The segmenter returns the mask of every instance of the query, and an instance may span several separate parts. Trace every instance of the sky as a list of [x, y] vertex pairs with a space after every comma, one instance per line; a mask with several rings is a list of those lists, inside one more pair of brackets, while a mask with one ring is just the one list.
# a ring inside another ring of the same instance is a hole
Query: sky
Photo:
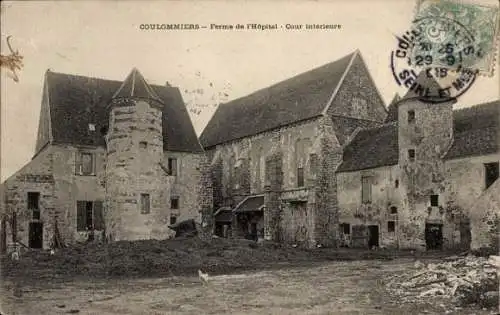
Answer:
[[[2, 1], [1, 14], [1, 50], [3, 55], [7, 55], [6, 36], [12, 35], [11, 45], [23, 55], [24, 66], [19, 73], [19, 83], [14, 82], [6, 70], [1, 71], [1, 181], [6, 179], [31, 160], [34, 152], [40, 109], [44, 74], [46, 70], [122, 81], [133, 67], [137, 67], [149, 83], [163, 85], [167, 82], [180, 88], [196, 131], [199, 135], [219, 103], [235, 99], [303, 72], [333, 61], [359, 49], [386, 105], [390, 102], [395, 93], [405, 94], [394, 81], [390, 69], [389, 56], [397, 44], [396, 37], [409, 29], [416, 5], [413, 0], [338, 0], [334, 1], [145, 1], [80, 1], [74, 2], [52, 1]], [[458, 99], [457, 108], [499, 99], [499, 78], [497, 69], [492, 77], [481, 76], [467, 92]], [[259, 23], [266, 24], [339, 24], [342, 28], [335, 30], [288, 30], [284, 27], [274, 31], [250, 30], [209, 30], [211, 24]], [[209, 28], [196, 30], [141, 30], [139, 25], [152, 23], [189, 23], [205, 25]]]

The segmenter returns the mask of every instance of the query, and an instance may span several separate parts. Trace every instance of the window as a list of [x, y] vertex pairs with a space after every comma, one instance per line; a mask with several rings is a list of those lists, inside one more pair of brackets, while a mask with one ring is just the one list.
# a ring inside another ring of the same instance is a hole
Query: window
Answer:
[[371, 187], [372, 183], [371, 182], [371, 177], [367, 176], [363, 176], [362, 179], [362, 201], [363, 203], [367, 203], [371, 202]]
[[77, 153], [76, 164], [76, 174], [81, 175], [94, 175], [94, 154], [87, 152], [79, 152]]
[[408, 123], [413, 123], [415, 120], [415, 111], [413, 110], [409, 110], [408, 113]]
[[169, 207], [172, 209], [179, 209], [179, 197], [172, 197], [170, 201], [171, 206]]
[[175, 158], [169, 158], [168, 161], [168, 174], [171, 176], [177, 176], [177, 159]]
[[396, 206], [391, 206], [390, 209], [390, 214], [397, 214], [397, 213], [398, 210]]
[[437, 195], [431, 195], [430, 198], [431, 206], [439, 206], [439, 196]]
[[40, 220], [40, 214], [39, 201], [40, 193], [38, 192], [28, 192], [27, 196], [28, 202], [28, 210], [32, 210], [32, 219], [35, 220]]
[[299, 187], [303, 187], [304, 185], [304, 169], [302, 168], [298, 168], [297, 171], [297, 186]]
[[148, 194], [144, 194], [144, 193], [140, 195], [141, 214], [149, 214], [150, 212], [150, 195]]
[[147, 148], [147, 143], [146, 141], [142, 141], [140, 142], [139, 143], [139, 148], [143, 149]]
[[499, 175], [499, 165], [498, 161], [493, 163], [488, 163], [484, 164], [485, 168], [485, 183], [486, 189], [489, 187], [498, 179]]
[[77, 231], [98, 230], [104, 230], [103, 205], [102, 201], [77, 201]]
[[171, 225], [175, 224], [177, 220], [177, 216], [173, 215], [170, 215], [170, 225]]
[[340, 224], [340, 229], [341, 233], [346, 234], [350, 234], [350, 224], [348, 223], [344, 223]]
[[397, 178], [395, 181], [395, 188], [398, 188], [399, 186], [399, 181]]
[[415, 149], [409, 149], [408, 152], [408, 157], [410, 161], [414, 161], [415, 159]]
[[395, 221], [388, 221], [387, 224], [387, 228], [389, 233], [391, 233], [395, 232]]
[[96, 129], [96, 128], [95, 124], [89, 123], [88, 126], [89, 131], [95, 131]]

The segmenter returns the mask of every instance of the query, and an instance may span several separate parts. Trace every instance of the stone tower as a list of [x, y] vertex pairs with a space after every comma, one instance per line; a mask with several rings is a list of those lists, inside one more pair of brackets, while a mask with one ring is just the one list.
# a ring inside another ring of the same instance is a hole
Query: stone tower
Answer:
[[109, 128], [106, 136], [107, 152], [106, 177], [106, 234], [110, 240], [116, 240], [161, 239], [166, 237], [168, 232], [168, 220], [166, 208], [167, 192], [170, 191], [167, 176], [162, 168], [163, 152], [162, 111], [164, 106], [163, 101], [147, 83], [138, 70], [134, 68], [119, 88], [115, 93], [109, 105]]
[[423, 71], [417, 78], [415, 88], [410, 90], [398, 103], [397, 110], [400, 177], [404, 193], [404, 202], [402, 211], [398, 213], [398, 220], [408, 225], [401, 231], [405, 231], [400, 242], [401, 246], [425, 247], [425, 224], [431, 221], [441, 224], [443, 219], [441, 206], [443, 201], [439, 194], [444, 193], [444, 170], [442, 158], [451, 144], [453, 135], [453, 109], [454, 99], [444, 102], [434, 103], [418, 99], [418, 89], [423, 90], [427, 88], [436, 91], [441, 88], [437, 82]]

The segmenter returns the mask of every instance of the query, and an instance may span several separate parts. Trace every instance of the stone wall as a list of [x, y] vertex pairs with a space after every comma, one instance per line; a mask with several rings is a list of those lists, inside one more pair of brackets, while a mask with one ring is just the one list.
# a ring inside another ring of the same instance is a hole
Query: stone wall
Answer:
[[[436, 104], [429, 104], [414, 100], [409, 100], [400, 104], [398, 110], [398, 131], [399, 163], [401, 170], [401, 185], [406, 191], [404, 210], [400, 219], [406, 224], [402, 226], [400, 244], [404, 247], [412, 247], [420, 249], [426, 249], [425, 232], [426, 223], [443, 224], [444, 246], [450, 246], [454, 243], [453, 236], [454, 226], [450, 224], [444, 224], [447, 219], [444, 215], [443, 210], [444, 205], [442, 198], [445, 191], [445, 182], [444, 166], [442, 158], [451, 144], [453, 134], [453, 123], [452, 102]], [[430, 201], [431, 195], [439, 195], [439, 205], [432, 207]], [[410, 111], [414, 112], [414, 119], [409, 121]], [[410, 150], [414, 150], [414, 158], [410, 158]]]
[[328, 110], [328, 115], [346, 116], [363, 119], [383, 122], [387, 114], [384, 103], [379, 94], [372, 78], [361, 56], [358, 53], [353, 61], [349, 71], [346, 75], [342, 84]]
[[[55, 219], [57, 219], [59, 228], [64, 227], [62, 226], [64, 214], [60, 209], [56, 207], [57, 202], [57, 198], [54, 192], [55, 188], [53, 174], [53, 155], [50, 149], [46, 149], [41, 152], [27, 165], [10, 177], [2, 184], [4, 193], [4, 204], [2, 216], [7, 222], [6, 227], [7, 245], [11, 244], [15, 241], [18, 241], [29, 247], [29, 227], [31, 222], [39, 222], [43, 224], [43, 247], [49, 247], [53, 237]], [[40, 213], [40, 219], [34, 219], [32, 211], [28, 209], [27, 198], [28, 192], [38, 192], [40, 195], [39, 203]], [[14, 241], [13, 231], [17, 231], [17, 239]]]
[[281, 221], [282, 220], [281, 213], [281, 200], [280, 198], [283, 184], [282, 153], [278, 151], [266, 157], [266, 183], [265, 188], [266, 190], [264, 200], [265, 204], [264, 215], [264, 239], [278, 242], [282, 240], [281, 230], [282, 226]]
[[497, 235], [499, 227], [498, 222], [496, 218], [500, 212], [498, 196], [499, 182], [498, 180], [486, 190], [485, 183], [485, 163], [500, 162], [500, 156], [497, 154], [489, 154], [491, 155], [468, 157], [450, 160], [445, 161], [446, 193], [444, 200], [446, 204], [445, 211], [451, 216], [459, 218], [463, 216], [470, 219], [471, 235], [471, 248], [475, 249], [490, 246], [492, 238]]
[[[55, 181], [55, 193], [57, 197], [57, 202], [56, 206], [64, 215], [60, 218], [62, 224], [59, 228], [65, 241], [70, 243], [75, 242], [82, 242], [88, 239], [88, 231], [77, 231], [77, 201], [105, 202], [105, 186], [106, 154], [104, 148], [88, 147], [76, 147], [68, 145], [51, 145], [48, 149], [52, 152], [53, 160], [53, 174]], [[77, 157], [80, 152], [91, 153], [94, 157], [94, 167], [95, 173], [92, 175], [79, 175], [76, 169], [77, 165]], [[105, 231], [97, 231], [99, 235]]]
[[264, 187], [266, 167], [265, 161], [268, 156], [274, 149], [283, 151], [283, 189], [297, 189], [296, 160], [295, 148], [298, 139], [308, 139], [313, 142], [318, 130], [317, 120], [311, 120], [286, 127], [217, 146], [211, 149], [209, 154], [212, 158], [211, 163], [214, 187], [214, 200], [217, 204], [234, 205], [246, 195], [251, 194], [260, 194], [264, 192]]
[[[431, 206], [429, 197], [422, 198], [420, 204], [412, 203], [408, 198], [408, 192], [414, 191], [412, 187], [407, 187], [408, 183], [400, 179], [406, 175], [399, 165], [381, 167], [372, 169], [337, 174], [339, 206], [340, 212], [340, 223], [348, 223], [352, 226], [357, 225], [379, 225], [380, 239], [380, 244], [389, 247], [420, 249], [425, 249], [425, 223], [437, 223], [443, 225], [443, 247], [449, 249], [464, 249], [490, 246], [499, 228], [495, 214], [499, 213], [498, 188], [498, 181], [485, 191], [485, 184], [484, 163], [499, 161], [498, 155], [493, 155], [470, 157], [459, 159], [443, 161], [442, 180], [437, 183], [441, 184], [439, 191], [439, 206], [435, 207]], [[364, 175], [372, 179], [372, 202], [364, 204], [361, 198], [362, 185], [360, 180]], [[388, 221], [395, 221], [395, 233], [388, 233]], [[397, 207], [397, 213], [391, 214], [391, 207]]]
[[[126, 100], [127, 104], [120, 104], [111, 110], [109, 131], [106, 136], [107, 148], [106, 183], [106, 233], [110, 240], [162, 239], [168, 237], [171, 232], [168, 228], [170, 218], [166, 210], [169, 206], [168, 190], [170, 182], [166, 173], [162, 166], [163, 158], [162, 111], [143, 101]], [[149, 212], [144, 213], [141, 204], [142, 194], [149, 196]]]
[[[400, 175], [399, 168], [396, 164], [395, 166], [386, 166], [367, 170], [339, 173], [337, 174], [339, 209], [339, 223], [348, 223], [351, 227], [357, 225], [375, 225], [379, 226], [380, 245], [388, 247], [398, 247], [399, 243], [399, 238], [398, 236], [402, 229], [406, 228], [406, 223], [399, 219], [403, 211], [403, 201], [405, 197], [404, 190], [399, 185]], [[371, 202], [367, 203], [362, 203], [362, 177], [369, 177], [372, 183], [371, 192]], [[395, 232], [388, 232], [388, 221], [395, 221]], [[396, 207], [394, 215], [390, 207]], [[349, 236], [352, 240], [352, 231]], [[367, 245], [366, 241], [361, 242]]]
[[319, 122], [318, 133], [316, 137], [316, 144], [313, 152], [317, 154], [318, 160], [313, 164], [313, 168], [317, 167], [317, 171], [313, 171], [314, 177], [315, 210], [314, 217], [314, 234], [313, 238], [315, 242], [324, 246], [336, 246], [338, 237], [338, 223], [339, 218], [338, 214], [337, 185], [335, 173], [337, 168], [341, 164], [343, 151], [335, 136], [333, 129], [332, 122], [329, 117], [323, 117]]
[[[177, 221], [189, 219], [194, 219], [199, 223], [205, 222], [210, 225], [212, 224], [209, 219], [212, 211], [213, 197], [210, 167], [207, 158], [204, 153], [197, 153], [177, 152], [165, 151], [164, 156], [163, 165], [168, 166], [168, 158], [173, 158], [177, 159], [177, 176], [167, 176], [171, 190], [167, 193], [166, 197], [168, 204], [165, 210], [169, 217], [172, 215], [177, 217]], [[179, 197], [179, 209], [170, 209], [170, 197]]]

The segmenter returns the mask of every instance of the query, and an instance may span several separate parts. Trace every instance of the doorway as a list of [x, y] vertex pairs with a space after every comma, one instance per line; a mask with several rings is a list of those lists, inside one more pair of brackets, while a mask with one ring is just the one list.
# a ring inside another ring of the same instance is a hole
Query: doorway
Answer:
[[468, 219], [460, 222], [460, 248], [464, 250], [466, 250], [470, 249], [471, 239], [471, 229], [470, 222]]
[[379, 229], [378, 225], [369, 225], [368, 228], [368, 244], [369, 248], [376, 247], [380, 246], [379, 245]]
[[30, 222], [29, 227], [29, 247], [32, 248], [42, 248], [43, 246], [43, 223], [41, 222]]
[[443, 243], [443, 241], [442, 224], [433, 224], [427, 223], [425, 227], [425, 231], [426, 249], [429, 250], [437, 250], [442, 249]]
[[251, 223], [250, 228], [250, 238], [253, 240], [257, 240], [257, 223]]

